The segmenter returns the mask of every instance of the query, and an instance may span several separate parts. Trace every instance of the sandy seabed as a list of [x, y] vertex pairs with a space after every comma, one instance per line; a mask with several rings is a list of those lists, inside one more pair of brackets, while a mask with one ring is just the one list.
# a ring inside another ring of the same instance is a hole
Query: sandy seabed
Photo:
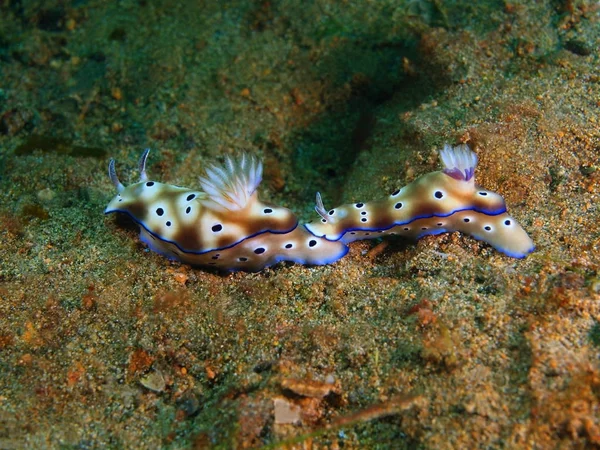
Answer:
[[[432, 2], [403, 1], [353, 2], [314, 1], [194, 2], [138, 1], [0, 1], [0, 429], [0, 448], [381, 448], [458, 448], [571, 449], [600, 447], [600, 70], [600, 10], [596, 1]], [[306, 221], [313, 219], [314, 192], [321, 190], [329, 205], [380, 198], [439, 166], [437, 150], [445, 143], [468, 143], [478, 155], [477, 183], [504, 196], [510, 212], [535, 240], [536, 251], [523, 260], [512, 259], [465, 235], [445, 234], [412, 242], [388, 240], [352, 244], [349, 255], [333, 265], [312, 268], [284, 263], [258, 273], [219, 274], [171, 262], [143, 248], [131, 223], [101, 214], [115, 191], [106, 174], [109, 157], [117, 159], [122, 182], [136, 181], [136, 161], [143, 148], [152, 147], [148, 170], [156, 180], [192, 187], [207, 163], [244, 151], [261, 156], [266, 167], [260, 198], [292, 209]]]

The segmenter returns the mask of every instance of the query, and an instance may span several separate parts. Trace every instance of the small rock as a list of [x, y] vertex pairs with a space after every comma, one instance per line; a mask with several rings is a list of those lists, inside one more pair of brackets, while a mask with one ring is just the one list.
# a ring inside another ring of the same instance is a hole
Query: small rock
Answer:
[[591, 54], [592, 50], [584, 41], [576, 39], [572, 39], [565, 43], [565, 48], [569, 51], [575, 54], [582, 56], [587, 56]]
[[274, 399], [274, 408], [275, 424], [297, 424], [301, 422], [301, 415], [300, 417], [301, 409], [299, 406], [294, 404], [283, 398], [279, 397]]
[[17, 109], [10, 109], [0, 116], [0, 134], [11, 136], [14, 136], [24, 129], [32, 127], [33, 114], [27, 110]]
[[159, 371], [156, 371], [144, 376], [140, 379], [140, 383], [146, 388], [155, 392], [161, 392], [165, 390], [166, 384], [163, 374]]
[[37, 192], [37, 197], [41, 202], [46, 203], [50, 202], [56, 197], [56, 193], [48, 187]]
[[197, 395], [193, 392], [187, 389], [177, 401], [178, 409], [184, 413], [186, 417], [190, 417], [195, 415], [198, 411], [200, 407], [200, 402]]
[[337, 387], [333, 383], [327, 382], [323, 383], [315, 380], [305, 380], [288, 378], [281, 381], [281, 387], [301, 396], [315, 398], [323, 398], [330, 394], [337, 391]]

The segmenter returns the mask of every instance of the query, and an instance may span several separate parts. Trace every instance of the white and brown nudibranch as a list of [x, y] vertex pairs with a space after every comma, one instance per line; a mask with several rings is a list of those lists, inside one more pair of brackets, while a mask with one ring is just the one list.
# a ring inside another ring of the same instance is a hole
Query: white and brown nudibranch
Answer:
[[337, 260], [349, 251], [344, 243], [316, 237], [298, 224], [298, 219], [289, 209], [264, 203], [259, 200], [256, 190], [262, 179], [262, 165], [256, 158], [243, 155], [237, 160], [227, 158], [224, 166], [213, 165], [207, 168], [205, 176], [199, 178], [201, 189], [194, 190], [149, 180], [145, 168], [149, 150], [145, 150], [139, 162], [140, 181], [125, 188], [119, 181], [115, 171], [114, 159], [109, 162], [109, 175], [118, 192], [117, 196], [108, 204], [105, 214], [118, 212], [128, 214], [140, 227], [140, 238], [150, 249], [171, 259], [194, 265], [213, 267], [224, 270], [238, 270], [257, 271], [281, 261], [293, 261], [303, 264], [318, 265], [327, 264]]
[[386, 199], [365, 203], [346, 204], [326, 211], [318, 192], [315, 208], [321, 219], [307, 224], [306, 228], [314, 235], [332, 241], [352, 242], [356, 240], [375, 238], [385, 235], [397, 235], [417, 239], [424, 236], [457, 231], [470, 235], [477, 239], [488, 243], [498, 250], [512, 257], [522, 258], [534, 250], [534, 244], [525, 231], [515, 219], [508, 215], [504, 199], [498, 194], [477, 186], [474, 179], [477, 157], [466, 144], [453, 147], [447, 145], [439, 152], [445, 169], [421, 176], [410, 184], [392, 193]]
[[104, 214], [117, 212], [127, 214], [140, 226], [140, 238], [150, 249], [171, 259], [194, 265], [230, 270], [258, 271], [283, 260], [312, 265], [329, 264], [343, 257], [348, 251], [347, 244], [356, 240], [376, 238], [386, 235], [398, 235], [417, 239], [426, 235], [455, 231], [463, 232], [488, 243], [509, 256], [521, 258], [534, 250], [533, 242], [515, 219], [507, 215], [505, 202], [500, 195], [475, 186], [474, 173], [477, 161], [476, 155], [464, 144], [453, 148], [447, 145], [440, 153], [445, 167], [443, 171], [426, 174], [383, 200], [366, 203], [348, 204], [326, 211], [318, 193], [316, 210], [321, 219], [303, 226], [289, 209], [264, 203], [258, 199], [257, 190], [262, 178], [262, 165], [256, 158], [243, 155], [236, 160], [227, 157], [224, 166], [213, 165], [207, 168], [205, 176], [200, 177], [200, 189], [194, 190], [149, 180], [146, 172], [147, 150], [143, 153], [139, 163], [140, 181], [125, 188], [116, 175], [114, 159], [109, 162], [109, 176], [119, 192], [108, 205]]

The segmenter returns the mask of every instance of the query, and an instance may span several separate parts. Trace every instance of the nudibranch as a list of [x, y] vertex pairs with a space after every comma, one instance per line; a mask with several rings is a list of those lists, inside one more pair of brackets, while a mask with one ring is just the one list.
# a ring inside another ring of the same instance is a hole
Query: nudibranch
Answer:
[[223, 270], [257, 271], [281, 261], [288, 261], [312, 265], [329, 264], [343, 257], [348, 251], [348, 244], [356, 240], [377, 238], [386, 235], [398, 235], [415, 239], [428, 235], [459, 231], [487, 243], [511, 257], [522, 258], [534, 250], [534, 243], [518, 222], [508, 214], [504, 198], [475, 184], [477, 157], [467, 145], [452, 146], [446, 145], [440, 152], [444, 169], [424, 175], [382, 200], [347, 204], [327, 211], [318, 192], [315, 209], [321, 219], [301, 226], [293, 212], [288, 209], [264, 203], [258, 199], [257, 190], [262, 178], [262, 164], [254, 157], [243, 155], [239, 159], [225, 158], [225, 165], [212, 165], [206, 168], [204, 176], [199, 179], [200, 189], [195, 190], [149, 180], [145, 169], [149, 150], [144, 151], [139, 163], [140, 181], [126, 187], [117, 178], [114, 159], [109, 162], [109, 177], [117, 189], [117, 194], [106, 207], [105, 214], [125, 213], [140, 226], [140, 239], [151, 249], [171, 259], [193, 265], [213, 267]]
[[171, 259], [194, 265], [213, 267], [223, 270], [236, 270], [257, 271], [281, 261], [289, 261], [313, 265], [328, 264], [344, 256], [349, 248], [341, 241], [332, 241], [314, 236], [303, 226], [299, 226], [297, 217], [289, 209], [264, 203], [258, 199], [257, 189], [262, 179], [262, 165], [256, 158], [244, 155], [237, 159], [226, 158], [224, 166], [212, 165], [205, 169], [206, 174], [199, 179], [201, 189], [195, 190], [149, 180], [146, 172], [147, 148], [139, 161], [140, 181], [125, 187], [116, 176], [114, 159], [109, 162], [109, 177], [117, 189], [117, 194], [106, 207], [105, 214], [124, 213], [140, 226], [140, 238], [150, 249]]
[[533, 242], [518, 222], [508, 215], [504, 199], [498, 194], [477, 186], [474, 177], [478, 156], [466, 145], [452, 146], [446, 145], [440, 152], [444, 170], [426, 174], [382, 200], [365, 203], [347, 204], [328, 210], [324, 207], [321, 197], [317, 192], [315, 211], [321, 216], [319, 220], [306, 224], [306, 228], [314, 235], [335, 242], [349, 243], [357, 240], [375, 238], [385, 235], [396, 235], [417, 239], [429, 235], [458, 231], [488, 243], [498, 250], [512, 257], [522, 258], [534, 250]]

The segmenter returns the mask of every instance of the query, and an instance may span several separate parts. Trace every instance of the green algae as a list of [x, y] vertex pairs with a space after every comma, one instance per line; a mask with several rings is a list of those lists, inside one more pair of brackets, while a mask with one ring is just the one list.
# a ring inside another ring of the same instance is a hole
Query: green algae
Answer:
[[45, 208], [38, 204], [31, 203], [23, 206], [21, 210], [21, 215], [24, 220], [28, 221], [35, 218], [39, 219], [43, 221], [47, 220], [49, 217], [49, 212]]
[[591, 343], [595, 346], [600, 348], [600, 322], [596, 321], [594, 321], [594, 322], [590, 328], [589, 333], [589, 339]]

